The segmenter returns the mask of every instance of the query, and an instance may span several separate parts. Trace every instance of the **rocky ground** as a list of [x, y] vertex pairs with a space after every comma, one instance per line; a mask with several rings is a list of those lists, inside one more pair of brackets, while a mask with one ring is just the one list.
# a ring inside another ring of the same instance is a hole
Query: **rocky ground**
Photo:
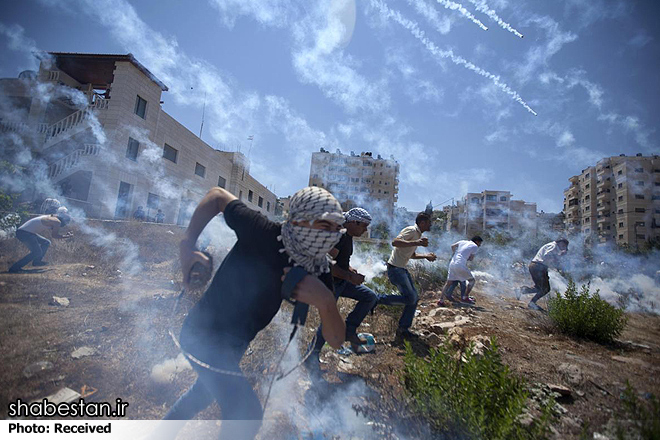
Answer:
[[[18, 398], [28, 400], [39, 399], [67, 387], [95, 401], [113, 401], [118, 397], [130, 403], [128, 419], [159, 419], [196, 376], [180, 358], [167, 330], [178, 329], [186, 309], [195, 301], [195, 294], [188, 295], [174, 310], [175, 299], [180, 289], [174, 251], [180, 230], [165, 225], [139, 226], [101, 225], [124, 245], [128, 236], [136, 246], [120, 252], [104, 243], [91, 246], [82, 233], [72, 241], [55, 243], [49, 253], [52, 266], [26, 274], [7, 274], [8, 264], [24, 251], [13, 241], [0, 242], [0, 357], [3, 366], [0, 376], [0, 416], [7, 418], [7, 403]], [[502, 293], [486, 295], [479, 285], [475, 291], [476, 307], [436, 307], [438, 285], [422, 293], [414, 329], [423, 336], [412, 344], [416, 353], [422, 356], [448, 338], [458, 346], [474, 340], [477, 350], [487, 350], [493, 337], [507, 366], [527, 381], [536, 399], [548, 398], [554, 389], [559, 405], [552, 427], [555, 438], [579, 438], [582, 433], [607, 435], [614, 419], [622, 417], [620, 396], [628, 380], [643, 397], [648, 393], [660, 394], [660, 316], [630, 313], [628, 326], [616, 344], [606, 346], [557, 334], [544, 314], [526, 309], [526, 304], [511, 297], [511, 285], [491, 280], [487, 291]], [[374, 354], [340, 354], [325, 347], [321, 365], [326, 383], [313, 386], [303, 366], [273, 387], [261, 438], [308, 438], [305, 433], [317, 433], [317, 438], [381, 437], [390, 434], [399, 438], [432, 438], [429, 431], [413, 412], [400, 381], [404, 348], [394, 337], [399, 310], [381, 307], [368, 317], [360, 331], [373, 334], [377, 342]], [[272, 375], [289, 331], [287, 305], [281, 316], [254, 341], [243, 361], [243, 369], [264, 398]], [[317, 319], [314, 312], [282, 365], [294, 366], [312, 335]], [[215, 404], [201, 414], [199, 418], [216, 419], [221, 416]], [[130, 252], [133, 264], [139, 264], [139, 271], [122, 266]], [[352, 301], [341, 299], [342, 314], [350, 312]]]

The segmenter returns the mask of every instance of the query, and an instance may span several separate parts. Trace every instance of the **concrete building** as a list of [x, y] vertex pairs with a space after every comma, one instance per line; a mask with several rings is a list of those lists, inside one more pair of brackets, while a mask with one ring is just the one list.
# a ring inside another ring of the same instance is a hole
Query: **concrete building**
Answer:
[[495, 230], [512, 233], [530, 231], [536, 234], [536, 204], [518, 200], [513, 200], [510, 191], [493, 191], [487, 190], [480, 193], [468, 193], [455, 205], [443, 207], [443, 210], [446, 214], [445, 229], [449, 231], [455, 231], [467, 237], [482, 233], [489, 230]]
[[586, 167], [580, 174], [569, 179], [570, 186], [564, 190], [564, 204], [565, 222], [568, 232], [597, 236], [600, 242], [614, 242], [618, 244], [637, 245], [660, 237], [660, 156], [628, 156], [622, 155], [601, 159], [595, 166]]
[[399, 165], [396, 160], [382, 158], [379, 154], [375, 159], [371, 152], [364, 152], [358, 155], [353, 152], [348, 155], [342, 154], [340, 150], [333, 154], [322, 148], [320, 152], [312, 153], [309, 185], [322, 187], [331, 192], [340, 202], [345, 210], [357, 206], [365, 207], [372, 215], [376, 223], [380, 220], [388, 221], [392, 219], [394, 214], [394, 206], [398, 199]]
[[[9, 148], [27, 147], [47, 164], [46, 176], [56, 187], [68, 206], [82, 208], [90, 217], [109, 218], [129, 218], [138, 206], [142, 206], [147, 214], [153, 216], [158, 209], [162, 209], [167, 223], [185, 224], [196, 204], [212, 186], [224, 187], [240, 198], [249, 206], [267, 215], [274, 214], [277, 197], [250, 175], [247, 160], [241, 153], [219, 151], [214, 149], [164, 111], [161, 106], [167, 87], [131, 55], [50, 53], [48, 59], [41, 62], [39, 72], [24, 72], [16, 79], [0, 79], [0, 98], [11, 107], [11, 112], [4, 111], [0, 117], [0, 129]], [[53, 196], [39, 193], [38, 189], [31, 194], [33, 198]]]

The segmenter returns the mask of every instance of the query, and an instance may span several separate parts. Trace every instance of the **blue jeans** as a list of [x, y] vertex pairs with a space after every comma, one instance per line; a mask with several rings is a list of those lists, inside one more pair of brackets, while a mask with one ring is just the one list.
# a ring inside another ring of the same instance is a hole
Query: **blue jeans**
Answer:
[[[351, 313], [346, 317], [346, 333], [355, 332], [366, 316], [369, 312], [376, 304], [378, 300], [378, 296], [374, 291], [363, 285], [355, 285], [345, 280], [335, 280], [334, 285], [335, 298], [343, 297], [353, 299], [358, 301]], [[320, 325], [317, 331], [317, 339], [314, 349], [320, 351], [325, 343], [322, 333], [322, 328]]]
[[412, 325], [418, 301], [418, 293], [414, 285], [413, 279], [407, 269], [394, 266], [388, 264], [387, 269], [388, 280], [399, 289], [400, 295], [385, 295], [380, 297], [379, 304], [388, 305], [405, 305], [399, 322], [399, 329], [407, 329]]
[[15, 263], [10, 267], [9, 271], [14, 271], [22, 269], [26, 265], [31, 262], [36, 262], [37, 263], [41, 262], [49, 247], [51, 242], [47, 239], [37, 234], [20, 230], [16, 230], [16, 238], [24, 244], [30, 251], [30, 253]]
[[[222, 420], [241, 421], [237, 429], [248, 438], [253, 438], [260, 426], [263, 415], [261, 404], [251, 385], [244, 376], [231, 375], [218, 373], [201, 366], [192, 361], [190, 362], [198, 377], [194, 385], [178, 399], [165, 416], [163, 420], [188, 420], [207, 407], [215, 400], [220, 408], [222, 415]], [[218, 369], [241, 373], [239, 363], [249, 343], [230, 336], [225, 337], [221, 342], [213, 342], [200, 337], [197, 341], [186, 342], [182, 334], [182, 346], [198, 359]], [[236, 438], [236, 432], [232, 429], [222, 428], [220, 439]]]

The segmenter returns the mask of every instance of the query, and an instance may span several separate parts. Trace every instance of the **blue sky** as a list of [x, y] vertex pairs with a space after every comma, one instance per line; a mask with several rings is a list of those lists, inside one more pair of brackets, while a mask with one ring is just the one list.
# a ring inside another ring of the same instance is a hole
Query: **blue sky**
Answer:
[[0, 0], [0, 77], [14, 77], [22, 70], [37, 67], [30, 50], [103, 53], [131, 53], [171, 89], [163, 95], [165, 110], [198, 134], [205, 92], [207, 103], [203, 139], [217, 148], [234, 150], [240, 143], [243, 153], [248, 149], [247, 135], [255, 135], [251, 155], [252, 173], [282, 197], [308, 184], [310, 155], [321, 148], [392, 155], [401, 163], [400, 205], [418, 211], [431, 199], [436, 203], [486, 189], [512, 191], [514, 197], [537, 203], [540, 210], [559, 212], [568, 178], [610, 154], [660, 153], [657, 129], [660, 115], [659, 32], [660, 4], [656, 1], [578, 0], [388, 0], [281, 1], [217, 0], [182, 1], [174, 0], [23, 0]]

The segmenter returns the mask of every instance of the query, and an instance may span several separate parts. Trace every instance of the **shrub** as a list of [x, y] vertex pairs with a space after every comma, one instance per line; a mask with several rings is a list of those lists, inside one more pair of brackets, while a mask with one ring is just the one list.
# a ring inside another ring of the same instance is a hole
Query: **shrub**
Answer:
[[418, 262], [414, 262], [409, 266], [409, 270], [415, 283], [419, 285], [423, 291], [434, 290], [441, 289], [447, 278], [448, 273], [448, 269], [445, 265], [435, 264], [426, 264]]
[[435, 429], [445, 434], [447, 438], [510, 439], [537, 439], [546, 437], [547, 428], [554, 401], [549, 402], [543, 409], [541, 418], [528, 428], [522, 425], [521, 418], [527, 405], [528, 393], [522, 380], [512, 374], [502, 361], [495, 341], [491, 341], [491, 348], [481, 356], [472, 355], [472, 345], [459, 352], [454, 352], [449, 343], [431, 349], [429, 360], [416, 356], [407, 342], [404, 361], [403, 382], [413, 401], [414, 406]]
[[623, 310], [613, 306], [599, 296], [598, 290], [591, 295], [589, 284], [582, 285], [579, 294], [573, 280], [569, 279], [568, 287], [563, 295], [558, 292], [556, 298], [549, 299], [549, 315], [551, 319], [561, 332], [569, 335], [593, 340], [600, 343], [611, 343], [615, 337], [619, 336], [628, 322]]
[[[627, 416], [632, 422], [632, 429], [637, 432], [642, 440], [655, 440], [660, 439], [660, 401], [652, 394], [650, 394], [648, 403], [641, 402], [636, 391], [627, 380], [625, 390], [622, 396], [623, 406]], [[625, 429], [620, 424], [616, 430], [616, 435], [618, 440], [623, 440], [627, 438]]]

